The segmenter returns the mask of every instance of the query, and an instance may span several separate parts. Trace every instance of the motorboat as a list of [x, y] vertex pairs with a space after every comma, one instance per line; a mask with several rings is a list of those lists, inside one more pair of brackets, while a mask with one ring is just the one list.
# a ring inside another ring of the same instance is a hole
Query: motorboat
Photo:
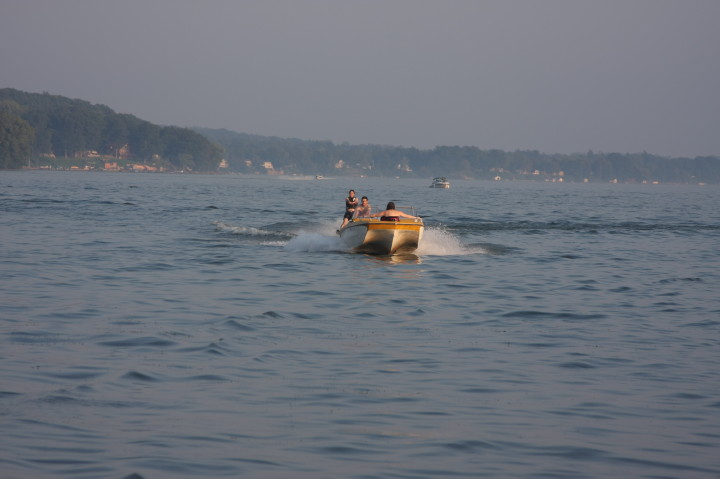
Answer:
[[435, 177], [432, 181], [431, 188], [446, 188], [444, 189], [450, 188], [450, 182], [444, 177]]
[[424, 224], [422, 218], [384, 217], [380, 218], [360, 217], [350, 221], [338, 231], [340, 238], [348, 247], [357, 252], [379, 255], [390, 255], [398, 253], [410, 253], [417, 249], [424, 231]]

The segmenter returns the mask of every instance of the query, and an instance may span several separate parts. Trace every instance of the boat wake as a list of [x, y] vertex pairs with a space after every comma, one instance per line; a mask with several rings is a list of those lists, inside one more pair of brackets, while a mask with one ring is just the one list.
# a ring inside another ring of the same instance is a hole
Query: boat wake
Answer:
[[285, 250], [292, 252], [346, 252], [348, 249], [336, 233], [338, 225], [338, 221], [327, 221], [323, 223], [315, 224], [297, 231], [295, 235], [284, 245]]
[[239, 238], [264, 244], [277, 246], [283, 245], [294, 236], [292, 233], [278, 229], [262, 228], [258, 228], [246, 226], [236, 226], [217, 220], [214, 224], [217, 231], [237, 236]]
[[295, 252], [346, 252], [347, 248], [337, 235], [330, 236], [326, 234], [307, 232], [300, 232], [299, 234], [286, 243], [284, 247], [286, 251]]
[[[234, 235], [245, 240], [260, 243], [267, 246], [282, 247], [287, 251], [295, 253], [310, 252], [348, 252], [349, 250], [336, 233], [337, 221], [331, 221], [310, 225], [306, 224], [302, 228], [298, 225], [282, 224], [272, 225], [260, 228], [247, 226], [237, 226], [220, 221], [214, 223], [218, 231]], [[460, 238], [443, 227], [426, 227], [422, 239], [418, 248], [413, 254], [420, 256], [454, 256], [480, 254], [494, 254], [486, 245], [468, 245], [463, 243]]]
[[255, 236], [270, 236], [276, 234], [276, 232], [265, 230], [258, 228], [243, 226], [235, 226], [227, 224], [221, 221], [218, 221], [214, 223], [218, 230], [226, 232], [240, 235]]
[[480, 254], [485, 254], [489, 252], [481, 245], [469, 245], [463, 244], [459, 237], [441, 227], [427, 227], [418, 248], [415, 253], [424, 256], [450, 256]]
[[[412, 254], [416, 256], [451, 256], [481, 254], [492, 254], [485, 245], [465, 245], [457, 236], [443, 228], [431, 227], [426, 228], [419, 246]], [[315, 231], [301, 231], [287, 242], [285, 249], [292, 252], [345, 252], [350, 251], [334, 231], [337, 227], [336, 222], [321, 226]]]

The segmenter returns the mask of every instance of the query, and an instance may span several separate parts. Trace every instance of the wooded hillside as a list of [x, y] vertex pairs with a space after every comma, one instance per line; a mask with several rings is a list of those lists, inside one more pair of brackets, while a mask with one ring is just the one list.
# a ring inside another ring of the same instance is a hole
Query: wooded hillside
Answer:
[[203, 136], [189, 129], [170, 126], [159, 126], [130, 115], [117, 113], [106, 106], [49, 94], [28, 93], [12, 89], [0, 89], [0, 146], [7, 141], [12, 141], [12, 150], [0, 149], [0, 168], [18, 168], [26, 165], [29, 158], [77, 158], [99, 156], [161, 165], [169, 169], [189, 169], [197, 171], [215, 171], [221, 159], [221, 149], [214, 145]]

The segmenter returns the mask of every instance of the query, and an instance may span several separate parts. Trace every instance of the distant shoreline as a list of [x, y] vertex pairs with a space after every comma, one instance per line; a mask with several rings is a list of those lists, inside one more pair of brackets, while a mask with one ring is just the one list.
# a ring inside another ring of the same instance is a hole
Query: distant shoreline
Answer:
[[[271, 174], [249, 173], [230, 171], [184, 171], [180, 170], [164, 171], [135, 171], [126, 169], [120, 170], [111, 170], [87, 168], [59, 168], [37, 167], [25, 167], [12, 170], [8, 169], [0, 171], [31, 171], [54, 172], [139, 174], [201, 175], [216, 176], [236, 176], [266, 178], [281, 178], [304, 179], [311, 181], [321, 181], [345, 178], [370, 178], [401, 179], [423, 180], [425, 178], [415, 177], [395, 177], [383, 176], [369, 177], [365, 175], [344, 175], [332, 178], [324, 177], [317, 179], [317, 175], [297, 174]], [[682, 185], [703, 187], [708, 186], [719, 186], [713, 183], [699, 182], [695, 183], [685, 182], [635, 181], [574, 181], [570, 180], [560, 181], [554, 181], [547, 179], [497, 179], [473, 178], [463, 178], [462, 181], [498, 183], [506, 182], [515, 183], [546, 183], [569, 184], [611, 184], [656, 186], [661, 185]]]

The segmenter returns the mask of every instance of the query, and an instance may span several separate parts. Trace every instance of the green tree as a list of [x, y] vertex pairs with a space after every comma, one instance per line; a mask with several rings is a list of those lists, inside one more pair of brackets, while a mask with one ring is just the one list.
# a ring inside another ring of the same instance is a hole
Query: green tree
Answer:
[[0, 169], [18, 169], [25, 165], [31, 155], [34, 138], [34, 130], [28, 123], [19, 116], [13, 113], [12, 114], [13, 106], [2, 103], [0, 103]]

